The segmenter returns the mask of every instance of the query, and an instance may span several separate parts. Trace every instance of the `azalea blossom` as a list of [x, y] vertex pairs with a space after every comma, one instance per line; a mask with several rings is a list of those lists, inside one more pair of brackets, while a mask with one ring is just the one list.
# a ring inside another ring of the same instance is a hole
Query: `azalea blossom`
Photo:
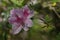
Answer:
[[14, 34], [18, 34], [23, 28], [24, 31], [28, 31], [30, 26], [31, 28], [33, 24], [33, 23], [31, 19], [30, 18], [34, 15], [32, 9], [31, 11], [27, 5], [26, 5], [22, 8], [13, 8], [10, 12], [9, 22], [12, 26], [12, 28], [11, 33]]

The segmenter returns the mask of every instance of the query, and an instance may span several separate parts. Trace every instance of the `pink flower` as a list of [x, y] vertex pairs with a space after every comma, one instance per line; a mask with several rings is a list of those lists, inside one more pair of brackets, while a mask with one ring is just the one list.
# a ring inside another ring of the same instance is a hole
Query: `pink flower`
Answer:
[[33, 24], [31, 19], [30, 18], [34, 15], [32, 10], [29, 9], [27, 5], [22, 8], [20, 8], [12, 9], [10, 12], [9, 23], [12, 24], [12, 29], [11, 33], [14, 34], [18, 34], [23, 28], [24, 31], [28, 31], [30, 26], [31, 28]]

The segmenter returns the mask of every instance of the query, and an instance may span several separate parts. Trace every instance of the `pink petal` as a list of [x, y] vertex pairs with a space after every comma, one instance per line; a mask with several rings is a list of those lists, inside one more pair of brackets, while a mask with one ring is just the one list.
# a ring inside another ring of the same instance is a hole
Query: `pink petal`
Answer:
[[17, 8], [16, 9], [12, 9], [10, 12], [10, 16], [16, 16], [16, 15], [21, 18], [23, 15], [23, 9]]
[[14, 35], [19, 33], [22, 29], [23, 28], [22, 25], [20, 25], [16, 23], [14, 23], [12, 27], [11, 33], [14, 34]]
[[26, 4], [23, 8], [23, 18], [26, 19], [28, 17], [29, 13], [28, 11], [30, 11], [27, 5]]
[[29, 28], [25, 26], [23, 29], [25, 30], [23, 31], [28, 31], [29, 29]]
[[14, 9], [15, 11], [14, 7], [10, 12], [11, 17], [12, 16], [15, 15]]
[[28, 27], [32, 27], [33, 23], [31, 19], [27, 19], [25, 22], [25, 25]]
[[30, 10], [28, 6], [26, 4], [23, 9], [23, 10], [25, 17], [30, 18], [33, 16], [34, 16], [33, 11], [34, 10]]
[[26, 4], [23, 8], [23, 12], [24, 10], [28, 10], [29, 11], [30, 10], [28, 6]]
[[12, 17], [12, 15], [9, 19], [9, 23], [14, 23], [16, 21], [16, 17]]
[[23, 10], [18, 8], [16, 10], [16, 15], [20, 18], [22, 18], [23, 14]]
[[29, 15], [28, 18], [32, 18], [34, 16], [34, 12], [32, 11], [31, 10]]

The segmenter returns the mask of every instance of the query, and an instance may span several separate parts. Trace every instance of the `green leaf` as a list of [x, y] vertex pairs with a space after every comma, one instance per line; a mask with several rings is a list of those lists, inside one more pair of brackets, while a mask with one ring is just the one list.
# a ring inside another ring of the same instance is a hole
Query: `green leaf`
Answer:
[[47, 16], [46, 14], [45, 19], [47, 22], [51, 22], [52, 20], [52, 19], [48, 14]]
[[43, 31], [43, 27], [47, 25], [43, 24], [45, 23], [39, 24], [39, 20], [38, 22], [39, 19], [35, 19], [33, 20], [34, 24], [32, 28], [34, 31]]
[[55, 40], [60, 40], [60, 31], [59, 34], [56, 36]]
[[50, 0], [53, 2], [60, 2], [60, 0]]
[[22, 6], [22, 5], [24, 1], [25, 0], [10, 0], [15, 4], [16, 4], [20, 6]]

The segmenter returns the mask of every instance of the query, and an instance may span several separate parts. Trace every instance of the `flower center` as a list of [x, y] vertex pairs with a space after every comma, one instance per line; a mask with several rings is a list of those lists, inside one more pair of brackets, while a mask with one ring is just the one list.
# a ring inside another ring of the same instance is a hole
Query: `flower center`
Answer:
[[24, 24], [23, 19], [24, 18], [20, 18], [16, 15], [17, 20], [15, 21], [21, 24], [22, 26]]

